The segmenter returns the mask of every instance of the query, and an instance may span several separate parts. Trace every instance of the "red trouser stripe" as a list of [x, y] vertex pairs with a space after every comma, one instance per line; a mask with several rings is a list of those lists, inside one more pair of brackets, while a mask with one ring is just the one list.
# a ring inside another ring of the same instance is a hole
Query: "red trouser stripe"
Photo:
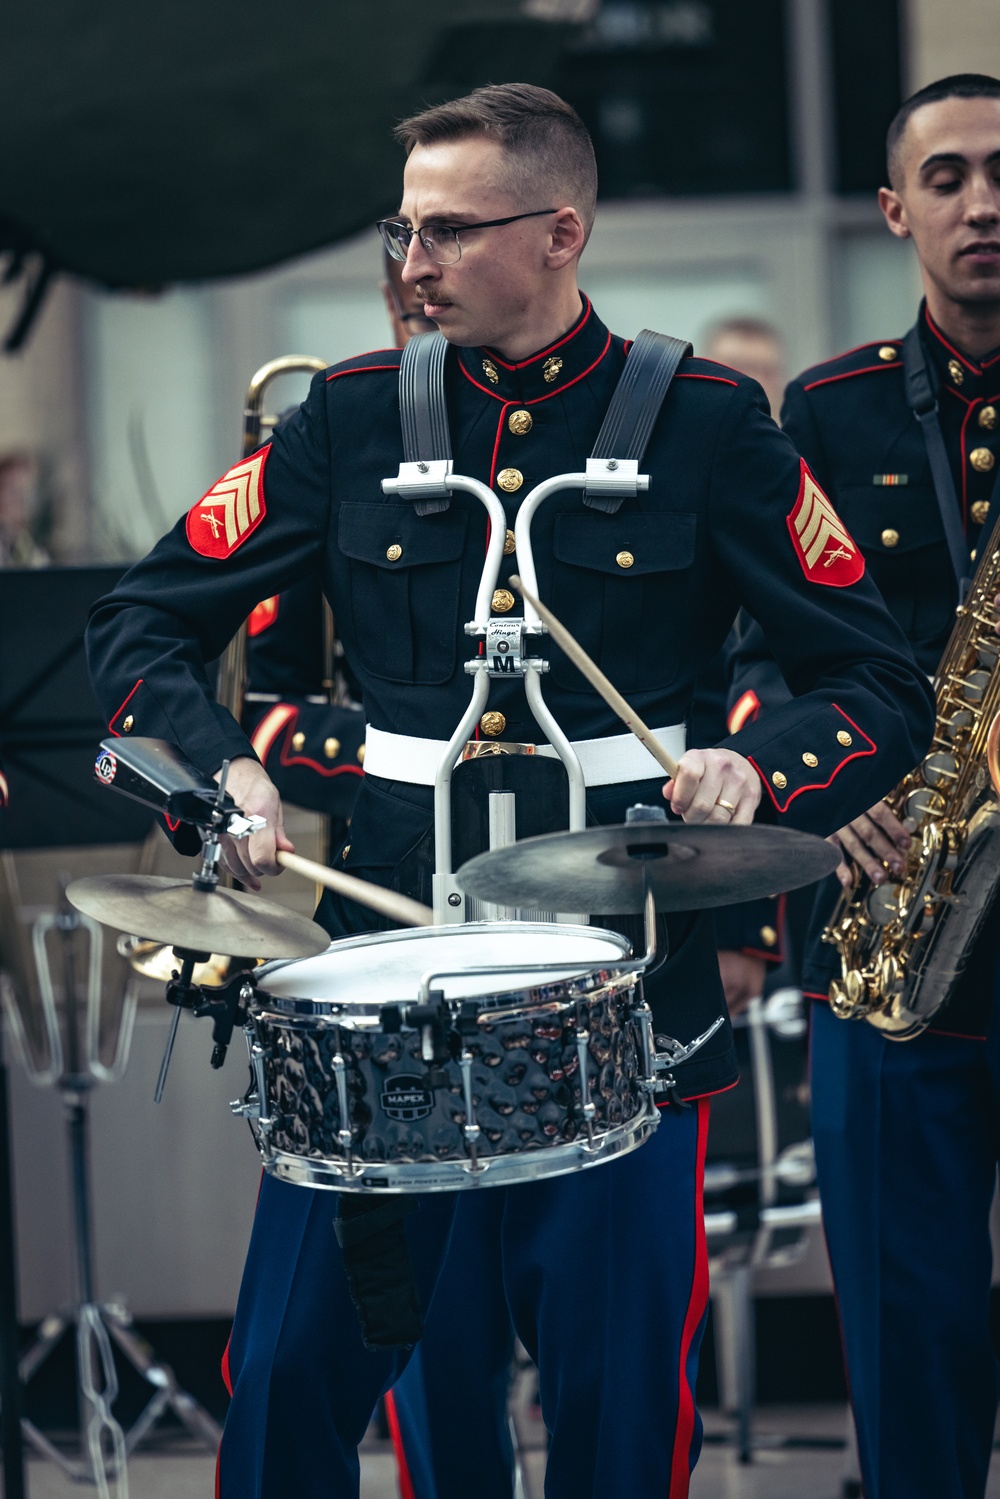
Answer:
[[399, 1493], [399, 1499], [416, 1499], [415, 1493], [405, 1453], [394, 1395], [390, 1389], [384, 1396], [387, 1418], [397, 1466], [397, 1477]]
[[695, 1258], [691, 1292], [681, 1339], [678, 1386], [678, 1414], [674, 1440], [669, 1491], [669, 1499], [688, 1499], [690, 1480], [690, 1452], [695, 1426], [695, 1394], [688, 1380], [688, 1361], [693, 1338], [706, 1313], [709, 1290], [709, 1270], [704, 1215], [703, 1185], [710, 1107], [708, 1098], [697, 1101], [698, 1127], [696, 1182], [694, 1209]]

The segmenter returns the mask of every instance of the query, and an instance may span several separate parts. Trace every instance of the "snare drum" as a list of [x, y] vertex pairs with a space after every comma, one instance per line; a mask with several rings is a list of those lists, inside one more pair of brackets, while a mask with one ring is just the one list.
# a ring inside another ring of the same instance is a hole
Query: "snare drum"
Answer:
[[256, 971], [247, 1034], [251, 1057], [252, 1091], [234, 1111], [250, 1117], [267, 1172], [289, 1182], [338, 1190], [431, 1192], [522, 1182], [579, 1170], [632, 1150], [647, 1138], [659, 1119], [644, 1072], [635, 996], [637, 978], [627, 941], [618, 934], [594, 928], [527, 922], [496, 922], [365, 935], [341, 940], [315, 958], [271, 963]]

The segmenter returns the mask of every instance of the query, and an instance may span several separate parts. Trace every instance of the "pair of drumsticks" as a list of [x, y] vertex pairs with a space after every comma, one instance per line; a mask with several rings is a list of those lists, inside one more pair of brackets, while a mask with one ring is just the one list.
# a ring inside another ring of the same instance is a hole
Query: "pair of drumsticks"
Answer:
[[[678, 765], [660, 743], [641, 717], [619, 692], [566, 628], [524, 585], [518, 575], [510, 578], [511, 585], [535, 610], [546, 625], [551, 636], [627, 727], [654, 757], [669, 777], [676, 777]], [[433, 912], [426, 906], [409, 898], [297, 855], [278, 851], [277, 862], [327, 888], [404, 924], [417, 926], [433, 924]]]

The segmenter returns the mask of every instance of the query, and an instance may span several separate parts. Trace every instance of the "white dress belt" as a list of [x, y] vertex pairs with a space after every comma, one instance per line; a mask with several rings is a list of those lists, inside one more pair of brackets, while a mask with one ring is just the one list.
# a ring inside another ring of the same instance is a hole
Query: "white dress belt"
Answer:
[[[383, 779], [432, 786], [447, 747], [448, 741], [396, 734], [378, 730], [369, 724], [366, 731], [364, 772]], [[591, 787], [645, 780], [665, 774], [655, 758], [634, 735], [627, 733], [574, 742], [573, 747], [580, 761], [586, 786]], [[674, 759], [679, 760], [686, 749], [686, 726], [682, 723], [654, 730], [654, 736]], [[550, 744], [533, 746], [533, 752], [541, 757], [556, 759], [558, 754]], [[498, 750], [502, 752], [503, 741], [497, 741]]]

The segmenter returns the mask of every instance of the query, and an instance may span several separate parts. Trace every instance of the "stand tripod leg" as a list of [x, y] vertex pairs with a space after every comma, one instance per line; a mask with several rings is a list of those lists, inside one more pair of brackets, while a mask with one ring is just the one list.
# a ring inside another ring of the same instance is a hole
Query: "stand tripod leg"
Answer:
[[112, 1337], [135, 1369], [158, 1390], [125, 1438], [131, 1451], [168, 1404], [193, 1437], [204, 1442], [213, 1451], [221, 1441], [222, 1429], [205, 1408], [180, 1386], [171, 1367], [159, 1359], [151, 1346], [135, 1330], [130, 1316], [122, 1308], [105, 1305], [102, 1310]]

